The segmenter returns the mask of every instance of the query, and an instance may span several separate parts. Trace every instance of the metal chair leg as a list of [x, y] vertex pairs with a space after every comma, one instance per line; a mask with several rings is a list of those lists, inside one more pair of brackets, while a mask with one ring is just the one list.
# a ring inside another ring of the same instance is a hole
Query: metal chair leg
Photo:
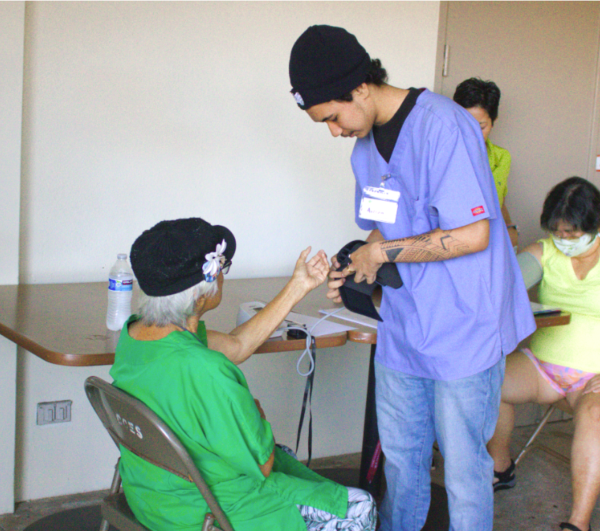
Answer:
[[548, 421], [550, 417], [556, 408], [556, 405], [550, 405], [539, 423], [537, 427], [529, 439], [520, 452], [515, 460], [515, 465], [517, 465], [520, 461], [531, 445], [539, 433]]
[[[111, 495], [116, 494], [119, 492], [121, 484], [121, 478], [119, 470], [120, 457], [115, 466], [115, 471], [111, 485], [110, 492]], [[108, 521], [102, 518], [100, 525], [99, 531], [109, 531], [110, 525]]]

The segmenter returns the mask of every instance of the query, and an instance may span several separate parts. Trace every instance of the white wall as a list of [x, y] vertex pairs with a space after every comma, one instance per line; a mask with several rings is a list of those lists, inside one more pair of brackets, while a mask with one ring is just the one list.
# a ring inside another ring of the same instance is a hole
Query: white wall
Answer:
[[[49, 364], [31, 353], [19, 351], [18, 361], [16, 438], [15, 495], [16, 501], [36, 499], [70, 493], [84, 492], [109, 488], [118, 454], [116, 447], [102, 426], [89, 403], [84, 391], [84, 380], [93, 374], [109, 381], [108, 367], [66, 367]], [[41, 426], [36, 425], [37, 402], [72, 399], [72, 422]]]
[[298, 252], [308, 244], [334, 252], [358, 234], [353, 224], [353, 186], [349, 158], [353, 142], [331, 139], [325, 125], [316, 126], [295, 104], [289, 91], [288, 60], [293, 41], [314, 22], [341, 25], [354, 32], [374, 57], [380, 56], [390, 71], [391, 82], [401, 86], [433, 86], [438, 3], [380, 2], [236, 3], [38, 2], [29, 4], [25, 112], [25, 185], [29, 197], [24, 209], [21, 273], [25, 283], [93, 281], [104, 280], [117, 252], [127, 252], [136, 236], [161, 219], [195, 215], [231, 227], [239, 242], [232, 278], [288, 274]]
[[[325, 125], [316, 125], [298, 108], [289, 92], [288, 57], [295, 39], [312, 23], [341, 24], [357, 36], [374, 57], [381, 57], [395, 86], [433, 86], [439, 2], [202, 2], [198, 3], [94, 2], [34, 2], [27, 4], [26, 29], [20, 281], [28, 283], [104, 281], [117, 252], [127, 252], [138, 233], [162, 219], [196, 216], [231, 227], [239, 242], [231, 277], [248, 278], [289, 274], [300, 249], [309, 244], [331, 253], [361, 234], [353, 224], [353, 181], [349, 161], [353, 142], [331, 139]], [[87, 374], [105, 374], [105, 367], [94, 370], [51, 366], [26, 353], [19, 360], [19, 398], [17, 478], [17, 500], [30, 499], [108, 487], [115, 453], [83, 397], [82, 383]], [[320, 354], [315, 395], [315, 457], [360, 451], [369, 347], [351, 345]], [[293, 445], [304, 381], [294, 373], [296, 353], [257, 356], [242, 366], [255, 395], [260, 399], [280, 441]], [[73, 399], [73, 423], [49, 427], [35, 427], [35, 405], [39, 401]]]
[[0, 63], [2, 71], [0, 79], [0, 162], [0, 284], [18, 284], [19, 222], [21, 155], [21, 131], [23, 68], [24, 13], [25, 2], [1, 2], [0, 7]]
[[[24, 2], [0, 2], [0, 62], [2, 74], [0, 78], [0, 159], [0, 284], [18, 284], [18, 277], [20, 180], [21, 140], [21, 123], [23, 68]], [[16, 346], [1, 336], [0, 341], [0, 402], [3, 406], [0, 410], [0, 500], [0, 514], [13, 511], [14, 498], [15, 411], [16, 395]]]

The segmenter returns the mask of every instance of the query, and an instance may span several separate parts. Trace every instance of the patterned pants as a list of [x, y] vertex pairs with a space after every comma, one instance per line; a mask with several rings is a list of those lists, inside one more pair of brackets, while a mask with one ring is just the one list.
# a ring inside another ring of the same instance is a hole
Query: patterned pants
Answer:
[[343, 530], [352, 531], [375, 531], [377, 520], [377, 513], [375, 501], [369, 493], [360, 489], [351, 487], [347, 487], [349, 496], [347, 513], [344, 518], [340, 518], [327, 512], [307, 506], [300, 505], [298, 507], [307, 526], [307, 531], [339, 531]]
[[[376, 504], [373, 498], [368, 492], [352, 487], [346, 487], [348, 490], [348, 507], [347, 512], [344, 518], [339, 518], [331, 513], [308, 506], [298, 504], [298, 508], [307, 526], [307, 531], [375, 531], [377, 522], [377, 513]], [[297, 459], [296, 455], [289, 447], [277, 444], [277, 446], [286, 453]]]

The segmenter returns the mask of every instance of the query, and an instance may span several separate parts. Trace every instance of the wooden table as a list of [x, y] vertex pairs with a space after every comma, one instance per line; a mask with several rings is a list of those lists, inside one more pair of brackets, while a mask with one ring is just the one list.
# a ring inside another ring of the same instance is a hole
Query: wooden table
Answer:
[[[0, 334], [49, 363], [68, 366], [83, 366], [112, 365], [120, 332], [109, 331], [104, 323], [107, 301], [107, 284], [103, 282], [93, 283], [0, 286]], [[285, 277], [255, 279], [225, 280], [223, 298], [220, 307], [204, 315], [207, 327], [227, 333], [235, 327], [238, 308], [241, 303], [259, 300], [268, 302], [280, 291], [287, 281]], [[322, 286], [309, 294], [294, 310], [312, 316], [317, 316], [319, 308], [331, 306], [325, 297], [326, 286]], [[256, 350], [256, 354], [304, 350], [305, 340], [287, 340], [278, 338], [267, 341]], [[347, 342], [346, 332], [317, 338], [317, 348], [342, 346]], [[132, 308], [135, 308], [139, 289], [135, 284]]]

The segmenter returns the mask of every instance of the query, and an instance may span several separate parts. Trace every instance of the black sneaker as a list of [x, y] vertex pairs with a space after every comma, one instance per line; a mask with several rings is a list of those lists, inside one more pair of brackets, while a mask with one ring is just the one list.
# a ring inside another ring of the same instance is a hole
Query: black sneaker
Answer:
[[498, 472], [494, 471], [494, 476], [498, 481], [493, 484], [494, 492], [508, 489], [512, 488], [516, 485], [515, 464], [511, 458], [511, 464], [506, 470], [502, 472]]
[[[574, 525], [569, 523], [564, 522], [559, 525], [559, 526], [561, 530], [577, 531], [581, 531], [578, 527]], [[591, 531], [591, 525], [589, 528], [589, 531]]]

